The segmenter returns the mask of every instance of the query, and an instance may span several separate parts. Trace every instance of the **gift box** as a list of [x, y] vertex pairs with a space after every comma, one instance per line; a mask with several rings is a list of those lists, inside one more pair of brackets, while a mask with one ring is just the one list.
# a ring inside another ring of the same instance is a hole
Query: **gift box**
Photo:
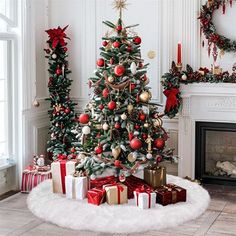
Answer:
[[86, 197], [88, 189], [88, 177], [84, 176], [80, 176], [68, 175], [65, 178], [66, 198], [70, 199], [82, 200]]
[[35, 187], [40, 183], [44, 181], [44, 180], [51, 179], [52, 177], [51, 171], [40, 172], [36, 170], [33, 166], [29, 166], [23, 171], [22, 175], [21, 192], [26, 193], [28, 193]]
[[186, 202], [187, 194], [187, 190], [181, 187], [174, 184], [167, 184], [166, 187], [172, 189], [173, 192], [173, 190], [176, 191], [176, 202]]
[[52, 180], [52, 183], [53, 193], [61, 193], [65, 194], [65, 179], [66, 175], [70, 175], [74, 173], [75, 171], [76, 162], [74, 161], [63, 160], [59, 160], [54, 162], [51, 164]]
[[106, 192], [106, 202], [110, 205], [117, 204], [121, 204], [128, 203], [127, 186], [124, 185], [120, 183], [114, 183], [112, 184], [104, 185], [103, 188]]
[[[165, 187], [161, 186], [163, 187], [160, 187], [155, 190], [156, 194], [156, 202], [164, 206], [171, 204], [176, 202], [176, 191], [172, 192], [171, 189], [169, 189]], [[173, 197], [172, 195], [173, 193]], [[173, 203], [172, 201], [173, 199]]]
[[144, 168], [144, 179], [147, 184], [154, 188], [156, 188], [162, 186], [166, 184], [166, 168], [161, 166], [156, 165], [152, 165]]
[[149, 188], [145, 188], [143, 185], [142, 187], [138, 188], [134, 191], [134, 195], [136, 204], [139, 208], [144, 209], [154, 208], [156, 203], [156, 193], [152, 191], [153, 190]]
[[99, 205], [105, 202], [106, 191], [103, 189], [94, 188], [89, 190], [88, 189], [87, 195], [88, 203], [93, 204], [98, 206]]

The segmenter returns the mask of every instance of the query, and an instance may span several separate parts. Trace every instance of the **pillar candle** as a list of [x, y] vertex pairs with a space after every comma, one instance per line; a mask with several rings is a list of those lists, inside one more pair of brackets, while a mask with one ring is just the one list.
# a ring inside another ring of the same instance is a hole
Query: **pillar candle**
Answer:
[[182, 47], [181, 42], [178, 42], [177, 58], [177, 63], [180, 64], [182, 63], [182, 54], [181, 56], [182, 52]]

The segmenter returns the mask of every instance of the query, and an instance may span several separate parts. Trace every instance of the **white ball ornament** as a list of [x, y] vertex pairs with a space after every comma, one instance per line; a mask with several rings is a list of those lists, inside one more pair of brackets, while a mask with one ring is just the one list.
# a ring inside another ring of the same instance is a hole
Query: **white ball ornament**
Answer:
[[57, 56], [54, 52], [54, 54], [52, 54], [52, 58], [55, 59], [57, 58]]
[[187, 78], [186, 74], [183, 74], [181, 78], [184, 82], [185, 80], [186, 82]]
[[105, 130], [108, 130], [109, 129], [109, 125], [106, 123], [104, 123], [102, 127], [104, 131]]
[[135, 63], [136, 62], [132, 62], [130, 66], [131, 73], [134, 75], [134, 73], [135, 75], [137, 71], [137, 67]]
[[121, 117], [122, 120], [126, 120], [127, 118], [127, 116], [124, 112], [121, 116]]
[[95, 180], [96, 179], [96, 175], [92, 174], [90, 177], [91, 180]]
[[84, 126], [82, 129], [82, 133], [86, 135], [90, 133], [90, 127], [88, 126]]
[[152, 154], [150, 153], [149, 152], [146, 156], [147, 159], [152, 159]]
[[108, 78], [108, 82], [113, 83], [114, 81], [114, 77], [110, 76]]

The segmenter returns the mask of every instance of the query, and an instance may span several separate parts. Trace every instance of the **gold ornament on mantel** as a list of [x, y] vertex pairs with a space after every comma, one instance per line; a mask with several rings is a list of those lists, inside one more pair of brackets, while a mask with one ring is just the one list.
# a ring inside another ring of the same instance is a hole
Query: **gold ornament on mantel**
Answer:
[[154, 50], [150, 50], [147, 54], [148, 58], [150, 59], [154, 59], [156, 55], [156, 54]]

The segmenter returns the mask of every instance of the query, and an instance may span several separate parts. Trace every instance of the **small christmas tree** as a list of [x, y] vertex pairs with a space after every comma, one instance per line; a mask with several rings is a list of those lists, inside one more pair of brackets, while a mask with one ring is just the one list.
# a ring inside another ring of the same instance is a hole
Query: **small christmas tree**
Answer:
[[50, 95], [48, 99], [51, 104], [51, 108], [48, 112], [50, 116], [51, 125], [50, 128], [50, 134], [51, 138], [48, 142], [48, 152], [52, 154], [54, 159], [61, 158], [65, 158], [69, 155], [75, 156], [72, 144], [75, 140], [75, 135], [71, 132], [75, 122], [75, 117], [74, 106], [76, 105], [70, 98], [70, 87], [73, 81], [67, 77], [71, 72], [68, 67], [67, 54], [67, 42], [64, 40], [69, 38], [64, 34], [67, 27], [63, 28], [58, 27], [57, 29], [50, 29], [46, 31], [49, 37], [47, 42], [49, 48], [45, 50], [46, 54], [46, 58], [48, 58], [49, 70], [49, 77], [48, 86]]
[[76, 168], [84, 170], [94, 178], [103, 173], [103, 171], [110, 168], [114, 170], [114, 175], [125, 175], [127, 176], [136, 172], [140, 165], [145, 165], [149, 163], [159, 162], [170, 155], [164, 150], [167, 134], [162, 127], [162, 120], [158, 110], [158, 105], [150, 102], [152, 95], [148, 86], [149, 80], [146, 74], [148, 65], [143, 63], [140, 50], [141, 38], [130, 29], [138, 25], [130, 26], [125, 26], [121, 18], [121, 11], [125, 6], [125, 1], [119, 0], [114, 5], [120, 12], [120, 16], [116, 24], [106, 21], [103, 23], [112, 29], [103, 38], [100, 56], [102, 57], [97, 60], [97, 69], [95, 72], [95, 76], [89, 79], [89, 85], [94, 89], [91, 101], [87, 104], [86, 108], [79, 118], [78, 134], [81, 134], [79, 142], [75, 145], [80, 154], [81, 163]]

